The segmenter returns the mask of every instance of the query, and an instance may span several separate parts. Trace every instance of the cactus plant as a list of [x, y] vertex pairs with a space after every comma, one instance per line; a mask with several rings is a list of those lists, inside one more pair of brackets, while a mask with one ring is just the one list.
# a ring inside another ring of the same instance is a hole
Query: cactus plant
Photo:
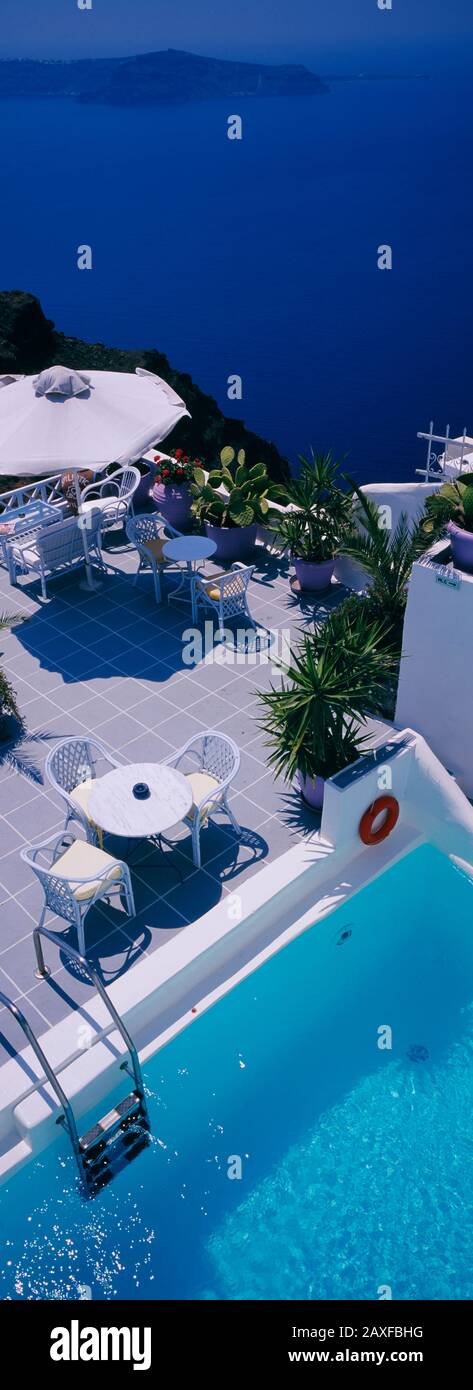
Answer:
[[194, 482], [190, 485], [193, 498], [192, 510], [197, 519], [207, 522], [216, 527], [239, 528], [261, 525], [271, 526], [274, 516], [269, 502], [284, 496], [284, 490], [269, 479], [265, 463], [259, 462], [248, 467], [244, 450], [240, 450], [236, 456], [232, 446], [227, 446], [220, 453], [220, 466], [210, 471], [207, 477], [201, 468], [194, 469]]

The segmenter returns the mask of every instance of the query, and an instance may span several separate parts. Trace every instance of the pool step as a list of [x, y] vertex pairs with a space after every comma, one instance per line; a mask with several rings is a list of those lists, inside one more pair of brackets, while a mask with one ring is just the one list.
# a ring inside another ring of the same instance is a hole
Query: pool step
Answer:
[[91, 1196], [111, 1181], [121, 1169], [140, 1153], [150, 1143], [150, 1128], [146, 1102], [143, 1094], [134, 1090], [103, 1117], [79, 1140], [80, 1161], [86, 1196]]
[[141, 1111], [142, 1098], [136, 1090], [122, 1100], [90, 1129], [79, 1141], [81, 1152], [86, 1156], [91, 1156], [94, 1149], [113, 1134], [121, 1126], [127, 1122], [134, 1113]]
[[[47, 1080], [55, 1097], [58, 1111], [55, 1122], [67, 1131], [79, 1172], [83, 1196], [91, 1197], [150, 1143], [150, 1126], [138, 1053], [132, 1038], [107, 992], [99, 974], [85, 956], [41, 924], [35, 930], [34, 935], [39, 977], [50, 975], [45, 966], [41, 938], [45, 937], [61, 948], [92, 981], [111, 1019], [107, 1027], [96, 1030], [91, 1046], [116, 1029], [121, 1036], [127, 1056], [119, 1068], [134, 1079], [134, 1090], [80, 1137], [71, 1102], [64, 1090], [57, 1073], [23, 1013], [9, 997], [0, 991], [0, 1006], [5, 1007], [16, 1020], [28, 1041], [39, 1063], [40, 1075], [33, 1092]], [[7, 1158], [9, 1167], [18, 1165], [31, 1151], [30, 1145], [22, 1139]], [[68, 1066], [80, 1056], [80, 1050], [68, 1058]], [[4, 1158], [0, 1153], [0, 1165]], [[17, 1118], [18, 1105], [14, 1111]]]

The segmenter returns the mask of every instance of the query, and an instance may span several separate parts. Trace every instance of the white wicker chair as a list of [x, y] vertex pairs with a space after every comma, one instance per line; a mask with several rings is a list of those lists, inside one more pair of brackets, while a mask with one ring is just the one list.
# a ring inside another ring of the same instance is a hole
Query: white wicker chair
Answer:
[[256, 624], [248, 608], [247, 591], [255, 566], [245, 566], [237, 561], [228, 572], [215, 575], [210, 578], [194, 576], [192, 582], [192, 615], [194, 624], [198, 622], [199, 614], [199, 607], [210, 607], [218, 616], [220, 636], [224, 641], [226, 621], [242, 614], [246, 616], [254, 629]]
[[127, 865], [86, 841], [75, 839], [73, 834], [56, 833], [36, 845], [22, 850], [21, 856], [38, 878], [43, 888], [45, 899], [39, 923], [42, 927], [48, 911], [74, 926], [77, 931], [80, 952], [86, 956], [85, 935], [85, 918], [92, 907], [99, 901], [118, 895], [124, 902], [128, 915], [132, 917], [136, 915], [130, 872]]
[[[241, 835], [241, 829], [228, 803], [228, 790], [238, 772], [240, 764], [240, 753], [238, 747], [230, 737], [213, 730], [208, 730], [203, 733], [192, 736], [182, 748], [166, 760], [168, 765], [180, 769], [188, 779], [192, 790], [193, 802], [190, 812], [183, 822], [191, 828], [193, 860], [197, 868], [201, 866], [200, 832], [207, 824], [212, 812], [218, 809], [226, 814], [236, 834]], [[183, 765], [187, 763], [191, 770], [187, 771]]]
[[139, 557], [139, 566], [133, 583], [137, 582], [140, 572], [146, 569], [152, 569], [156, 601], [159, 605], [162, 600], [160, 575], [162, 571], [170, 565], [163, 553], [163, 548], [166, 541], [172, 538], [180, 537], [182, 533], [171, 526], [159, 512], [154, 512], [147, 514], [140, 514], [128, 520], [126, 527], [127, 537], [137, 550]]
[[[42, 596], [47, 599], [47, 580], [74, 567], [85, 565], [85, 559], [83, 528], [78, 517], [74, 517], [50, 526], [38, 532], [33, 537], [15, 540], [10, 544], [9, 549], [12, 576], [15, 583], [19, 569], [23, 573], [35, 572], [40, 576]], [[94, 509], [87, 518], [87, 528], [86, 537], [89, 560], [95, 560], [102, 572], [104, 568], [100, 545], [101, 537], [101, 512]]]
[[104, 771], [120, 766], [107, 747], [99, 740], [93, 737], [79, 738], [71, 737], [56, 745], [48, 754], [45, 765], [45, 777], [54, 790], [59, 793], [66, 805], [65, 831], [71, 821], [76, 821], [81, 825], [89, 842], [94, 845], [101, 844], [102, 834], [89, 817], [88, 808], [89, 795], [97, 776], [96, 765], [99, 760], [106, 765]]
[[102, 522], [102, 530], [120, 523], [125, 524], [129, 514], [133, 512], [133, 499], [141, 480], [140, 472], [136, 467], [128, 465], [87, 486], [82, 493], [81, 502], [81, 511], [86, 514], [94, 508], [98, 508], [101, 514]]

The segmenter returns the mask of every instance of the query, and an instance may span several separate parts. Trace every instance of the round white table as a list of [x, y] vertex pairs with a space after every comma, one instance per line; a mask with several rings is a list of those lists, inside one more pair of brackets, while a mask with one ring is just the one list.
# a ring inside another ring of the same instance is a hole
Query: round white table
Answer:
[[[185, 565], [180, 582], [168, 595], [168, 601], [191, 602], [191, 595], [192, 577], [197, 571], [199, 563], [211, 557], [216, 551], [216, 544], [208, 538], [191, 534], [167, 541], [163, 548], [163, 553], [166, 558]], [[181, 594], [184, 589], [188, 593]]]
[[[186, 777], [174, 768], [155, 763], [144, 763], [123, 766], [115, 769], [96, 781], [89, 797], [89, 810], [91, 818], [97, 826], [108, 834], [129, 839], [160, 838], [164, 831], [176, 825], [189, 813], [192, 803], [192, 792]], [[149, 787], [150, 795], [142, 800], [133, 796], [133, 787], [143, 782]]]

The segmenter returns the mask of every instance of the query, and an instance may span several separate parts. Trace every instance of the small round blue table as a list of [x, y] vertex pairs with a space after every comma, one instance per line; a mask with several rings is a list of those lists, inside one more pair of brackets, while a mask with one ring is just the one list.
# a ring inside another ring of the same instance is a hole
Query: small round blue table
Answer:
[[[214, 554], [217, 548], [215, 543], [205, 537], [194, 535], [189, 535], [176, 538], [167, 542], [163, 548], [163, 553], [166, 558], [186, 566], [179, 583], [168, 596], [168, 602], [174, 601], [191, 603], [191, 593], [192, 577], [198, 570], [200, 564]], [[187, 591], [181, 594], [182, 590]]]

